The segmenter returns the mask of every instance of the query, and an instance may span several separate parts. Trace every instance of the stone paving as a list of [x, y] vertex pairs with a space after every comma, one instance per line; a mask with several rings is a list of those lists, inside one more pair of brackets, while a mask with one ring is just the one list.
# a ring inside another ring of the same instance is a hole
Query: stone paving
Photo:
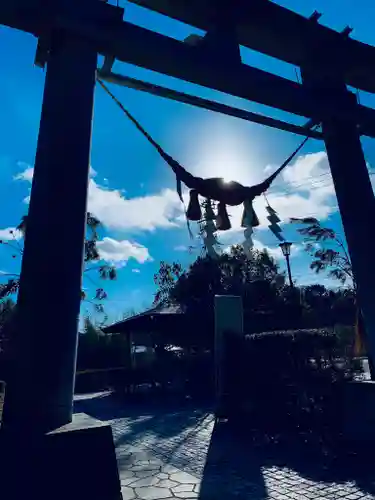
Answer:
[[122, 454], [119, 463], [119, 469], [123, 500], [132, 500], [137, 498], [143, 500], [154, 500], [174, 498], [184, 500], [197, 499], [199, 494], [200, 479], [178, 469], [156, 458], [149, 452], [134, 450], [128, 454], [128, 460], [124, 465], [124, 455]]
[[100, 408], [101, 401], [91, 415], [110, 422], [112, 426], [124, 500], [156, 500], [168, 498], [210, 500], [219, 499], [232, 500], [313, 500], [317, 499], [332, 500], [364, 500], [375, 499], [375, 461], [370, 457], [366, 467], [356, 462], [335, 466], [301, 452], [293, 455], [288, 450], [274, 455], [268, 450], [252, 445], [240, 436], [235, 436], [215, 425], [213, 415], [208, 411], [187, 408], [176, 411], [170, 408], [161, 409], [124, 407], [122, 411], [110, 406]]

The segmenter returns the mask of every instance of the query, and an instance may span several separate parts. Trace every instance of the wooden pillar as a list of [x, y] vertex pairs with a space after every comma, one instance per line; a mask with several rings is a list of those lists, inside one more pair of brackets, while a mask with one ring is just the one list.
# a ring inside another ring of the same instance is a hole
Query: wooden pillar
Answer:
[[71, 421], [81, 294], [81, 283], [86, 223], [86, 211], [93, 102], [97, 62], [97, 53], [86, 41], [58, 32], [52, 37], [51, 50], [47, 65], [42, 111], [34, 171], [17, 306], [15, 350], [12, 373], [7, 390], [4, 419], [5, 427], [18, 431], [44, 431], [56, 428]]
[[[312, 97], [315, 101], [319, 120], [322, 124], [324, 139], [347, 243], [357, 289], [359, 305], [362, 311], [366, 328], [368, 352], [371, 362], [375, 363], [375, 268], [373, 260], [375, 249], [375, 201], [366, 162], [361, 144], [359, 130], [356, 118], [356, 109], [357, 105], [356, 96], [347, 90], [343, 80], [339, 80], [336, 73], [332, 77], [332, 70], [316, 67], [310, 70], [302, 72], [305, 85], [310, 89]], [[337, 109], [344, 113], [344, 117], [337, 118]]]

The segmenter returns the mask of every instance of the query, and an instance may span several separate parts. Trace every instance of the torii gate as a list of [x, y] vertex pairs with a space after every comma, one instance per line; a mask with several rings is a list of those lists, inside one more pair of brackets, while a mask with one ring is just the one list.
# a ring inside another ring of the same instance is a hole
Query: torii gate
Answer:
[[[371, 225], [375, 219], [374, 198], [360, 141], [360, 134], [375, 138], [375, 110], [357, 104], [355, 95], [347, 90], [346, 84], [375, 93], [375, 48], [350, 39], [348, 28], [342, 34], [321, 26], [318, 12], [307, 19], [266, 0], [172, 0], [131, 0], [139, 4], [208, 31], [202, 43], [184, 43], [123, 21], [124, 10], [99, 0], [9, 0], [0, 4], [0, 23], [27, 32], [39, 38], [36, 63], [46, 67], [46, 78], [29, 212], [27, 237], [25, 242], [18, 302], [17, 338], [18, 342], [17, 377], [11, 381], [8, 393], [9, 409], [5, 416], [7, 425], [18, 430], [33, 426], [45, 430], [71, 422], [76, 355], [90, 150], [92, 112], [98, 53], [107, 56], [107, 64], [100, 74], [102, 78], [191, 104], [298, 133], [324, 139], [358, 289], [358, 296], [368, 331], [370, 356], [375, 363], [375, 269], [373, 262], [375, 235]], [[116, 59], [309, 118], [311, 123], [322, 123], [322, 133], [234, 108], [111, 73], [111, 63]], [[303, 85], [241, 63], [239, 43], [301, 67]], [[49, 290], [52, 278], [60, 283], [60, 295], [56, 298]], [[52, 231], [55, 219], [59, 219], [59, 231]], [[42, 297], [43, 311], [37, 306]]]

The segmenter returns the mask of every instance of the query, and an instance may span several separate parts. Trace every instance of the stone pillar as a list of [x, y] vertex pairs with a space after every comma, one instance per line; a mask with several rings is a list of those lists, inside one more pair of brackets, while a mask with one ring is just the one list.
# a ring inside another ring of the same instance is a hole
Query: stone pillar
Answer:
[[215, 300], [215, 385], [217, 416], [225, 416], [227, 412], [225, 406], [226, 395], [224, 389], [224, 353], [223, 349], [224, 343], [224, 336], [225, 332], [230, 332], [234, 334], [243, 335], [243, 314], [242, 297], [236, 296], [222, 295], [224, 296], [216, 295]]
[[72, 404], [76, 361], [78, 321], [81, 301], [81, 283], [86, 223], [86, 211], [93, 103], [97, 61], [97, 52], [84, 40], [60, 32], [53, 35], [47, 66], [42, 110], [26, 234], [17, 307], [14, 368], [8, 384], [4, 419], [5, 427], [18, 431], [30, 430], [43, 432], [68, 423], [72, 420]]

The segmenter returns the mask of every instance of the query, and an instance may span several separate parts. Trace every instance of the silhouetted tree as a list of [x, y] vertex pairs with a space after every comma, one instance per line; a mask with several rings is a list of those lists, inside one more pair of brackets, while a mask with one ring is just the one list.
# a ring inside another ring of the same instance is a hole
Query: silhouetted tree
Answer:
[[248, 332], [259, 332], [279, 329], [333, 327], [336, 323], [354, 325], [355, 317], [355, 293], [349, 289], [330, 290], [321, 285], [313, 285], [299, 288], [286, 286], [284, 274], [279, 271], [277, 264], [266, 250], [260, 251], [254, 250], [250, 259], [245, 253], [241, 245], [231, 247], [230, 251], [213, 258], [208, 256], [198, 257], [187, 270], [182, 270], [181, 265], [176, 263], [172, 264], [161, 262], [160, 271], [155, 276], [155, 282], [158, 286], [155, 298], [155, 305], [178, 304], [191, 316], [195, 317], [194, 328], [186, 326], [188, 331], [180, 333], [191, 336], [209, 336], [212, 341], [214, 302], [215, 295], [236, 295], [242, 297], [244, 312], [245, 325]]
[[302, 224], [302, 227], [297, 230], [304, 238], [306, 244], [305, 249], [311, 255], [313, 259], [309, 267], [317, 273], [324, 271], [328, 271], [328, 276], [339, 281], [343, 284], [348, 284], [355, 287], [351, 263], [344, 240], [340, 238], [334, 230], [330, 228], [322, 226], [320, 222], [314, 218], [307, 218], [301, 219], [293, 218], [290, 222]]
[[[82, 290], [81, 295], [83, 300], [92, 305], [97, 312], [105, 313], [102, 302], [107, 296], [105, 290], [92, 278], [91, 274], [96, 272], [101, 280], [112, 280], [116, 279], [116, 269], [113, 265], [102, 264], [97, 245], [101, 223], [92, 213], [87, 213], [87, 228], [86, 232], [84, 262], [85, 262], [84, 279], [88, 280], [97, 287], [94, 296], [89, 298], [86, 293]], [[22, 257], [23, 251], [23, 242], [27, 229], [27, 215], [22, 218], [16, 230], [18, 232], [10, 231], [12, 238], [8, 241], [0, 240], [0, 244], [9, 248], [12, 252], [12, 258]], [[17, 293], [19, 285], [19, 274], [4, 274], [3, 277], [7, 277], [7, 282], [0, 284], [0, 299], [11, 296]], [[17, 232], [21, 233], [22, 239], [18, 238]]]
[[181, 265], [178, 263], [174, 263], [170, 264], [165, 262], [166, 261], [161, 261], [159, 270], [154, 276], [154, 282], [159, 287], [155, 295], [154, 303], [156, 306], [163, 305], [169, 303], [173, 300], [172, 295], [173, 290], [176, 283], [181, 276], [183, 272]]

